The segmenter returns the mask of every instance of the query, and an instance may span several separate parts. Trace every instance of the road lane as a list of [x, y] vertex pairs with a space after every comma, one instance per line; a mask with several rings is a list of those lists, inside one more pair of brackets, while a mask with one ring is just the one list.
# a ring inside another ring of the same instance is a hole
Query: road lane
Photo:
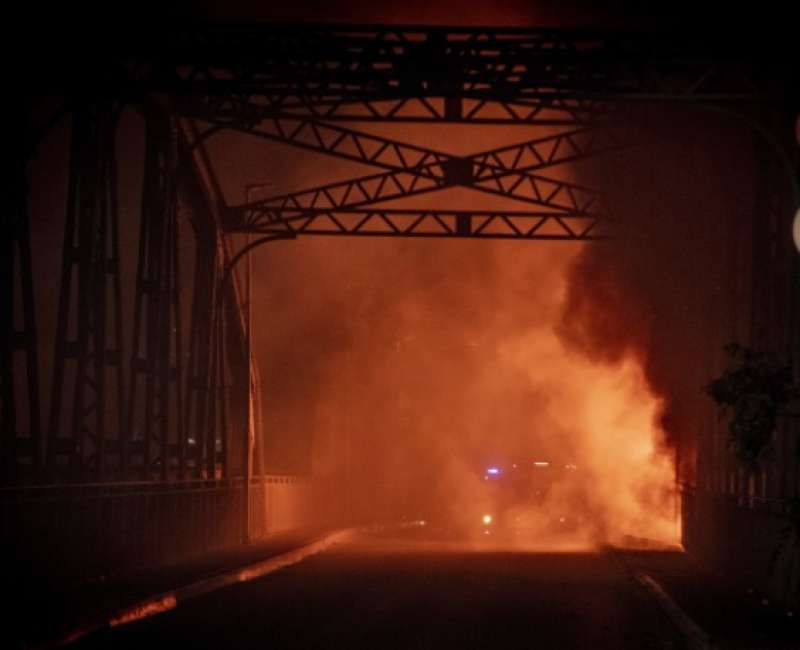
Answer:
[[80, 648], [259, 648], [491, 648], [592, 649], [615, 648], [681, 650], [681, 637], [646, 593], [640, 589], [608, 554], [597, 552], [534, 552], [488, 544], [475, 545], [424, 538], [419, 531], [400, 536], [374, 535], [360, 537], [266, 577], [195, 599], [164, 615], [94, 635], [76, 645]]

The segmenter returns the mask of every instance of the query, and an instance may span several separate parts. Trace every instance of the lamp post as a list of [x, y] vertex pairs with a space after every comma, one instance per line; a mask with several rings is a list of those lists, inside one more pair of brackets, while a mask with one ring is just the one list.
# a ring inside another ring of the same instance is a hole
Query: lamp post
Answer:
[[[245, 246], [243, 250], [247, 250], [246, 270], [245, 277], [246, 307], [245, 340], [247, 371], [247, 402], [245, 422], [245, 442], [243, 446], [244, 458], [244, 507], [243, 540], [245, 544], [249, 544], [251, 540], [250, 532], [251, 528], [251, 504], [253, 464], [253, 453], [255, 432], [254, 427], [253, 399], [255, 386], [252, 365], [252, 264], [250, 253], [251, 237], [249, 231], [245, 235]], [[256, 183], [245, 185], [246, 203], [251, 203], [253, 194], [257, 191], [274, 187], [272, 183]]]

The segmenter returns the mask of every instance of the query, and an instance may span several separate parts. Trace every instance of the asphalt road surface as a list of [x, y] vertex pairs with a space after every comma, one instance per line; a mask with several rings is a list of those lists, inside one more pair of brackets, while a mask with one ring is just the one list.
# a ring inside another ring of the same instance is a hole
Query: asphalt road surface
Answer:
[[514, 549], [490, 544], [473, 545], [434, 538], [424, 529], [401, 534], [361, 536], [257, 580], [221, 590], [187, 602], [168, 613], [84, 638], [75, 648], [172, 648], [254, 649], [305, 648], [393, 648], [590, 649], [683, 650], [681, 636], [647, 593], [641, 590], [609, 553], [598, 551], [560, 553]]

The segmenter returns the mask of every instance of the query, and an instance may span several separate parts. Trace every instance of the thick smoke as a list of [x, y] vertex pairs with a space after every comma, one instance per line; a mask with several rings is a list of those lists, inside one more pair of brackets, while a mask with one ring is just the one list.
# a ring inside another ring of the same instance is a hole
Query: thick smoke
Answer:
[[649, 386], [665, 401], [661, 422], [670, 442], [683, 450], [681, 478], [691, 479], [693, 447], [706, 423], [714, 417], [710, 402], [700, 391], [722, 361], [722, 347], [727, 341], [748, 341], [751, 314], [740, 313], [747, 287], [741, 285], [745, 267], [752, 263], [750, 247], [755, 199], [752, 179], [754, 134], [738, 119], [718, 113], [698, 109], [665, 111], [649, 117], [646, 128], [630, 128], [625, 136], [632, 146], [585, 171], [585, 178], [603, 190], [619, 241], [607, 245], [587, 247], [570, 267], [566, 307], [557, 330], [565, 343], [595, 361], [611, 365], [631, 356], [641, 363]]
[[[579, 521], [576, 539], [593, 540], [624, 535], [672, 537], [674, 443], [695, 438], [699, 417], [713, 417], [700, 392], [724, 342], [742, 333], [718, 314], [730, 314], [735, 301], [726, 273], [740, 243], [729, 233], [734, 224], [747, 221], [752, 206], [750, 136], [721, 116], [674, 112], [636, 132], [637, 146], [589, 165], [560, 171], [563, 177], [601, 187], [615, 221], [615, 241], [592, 244], [449, 241], [312, 239], [272, 244], [255, 254], [255, 345], [261, 368], [266, 464], [272, 472], [309, 473], [327, 489], [321, 508], [337, 515], [365, 519], [420, 517], [473, 529], [484, 513], [505, 507], [544, 536], [562, 518]], [[374, 169], [225, 133], [209, 145], [229, 203], [243, 202], [246, 183], [270, 183], [257, 191], [257, 198], [369, 173]], [[511, 1], [504, 6], [484, 4], [462, 12], [428, 2], [418, 15], [410, 15], [408, 3], [351, 5], [351, 12], [321, 4], [301, 17], [311, 20], [536, 25], [620, 25], [618, 19], [602, 22], [596, 11]], [[511, 129], [423, 129], [418, 127], [353, 125], [462, 155], [543, 134]], [[501, 503], [483, 476], [488, 464], [525, 470], [537, 458], [560, 472], [543, 501]], [[416, 206], [523, 208], [472, 192], [452, 191], [417, 201]], [[252, 18], [257, 2], [228, 7], [226, 18]], [[263, 20], [301, 18], [296, 7], [282, 13], [260, 8]], [[135, 198], [122, 201], [135, 216]], [[34, 211], [58, 214], [50, 205]]]
[[[605, 311], [576, 295], [576, 278], [594, 248], [623, 245], [602, 243], [316, 239], [269, 245], [255, 258], [256, 344], [261, 366], [268, 465], [275, 471], [310, 472], [324, 488], [323, 510], [362, 520], [416, 518], [482, 535], [481, 515], [493, 512], [506, 520], [520, 518], [531, 539], [586, 543], [627, 535], [674, 539], [673, 472], [660, 421], [663, 407], [642, 367], [648, 322], [615, 313], [630, 304], [609, 277]], [[307, 156], [281, 155], [278, 146], [262, 169], [275, 169], [275, 184], [303, 187], [357, 174], [355, 166], [324, 165]], [[500, 129], [469, 140], [459, 128], [438, 134], [431, 146], [459, 153], [532, 137], [530, 133]], [[524, 492], [513, 499], [483, 478], [487, 465], [523, 473], [548, 486], [539, 497]], [[496, 198], [461, 190], [425, 198], [425, 205], [456, 207], [497, 204]], [[593, 343], [588, 333], [612, 328], [616, 321], [626, 325], [606, 347]], [[430, 137], [419, 129], [404, 133], [407, 139]], [[547, 470], [534, 470], [534, 459], [551, 463]], [[599, 272], [584, 280], [587, 285], [603, 277]]]
[[[700, 389], [716, 359], [720, 311], [730, 305], [725, 275], [728, 217], [743, 218], [752, 198], [742, 195], [749, 170], [740, 157], [708, 152], [738, 152], [750, 143], [714, 115], [705, 120], [674, 114], [636, 134], [639, 146], [562, 174], [603, 189], [615, 221], [616, 241], [595, 244], [352, 240], [319, 239], [277, 244], [261, 252], [254, 264], [257, 287], [256, 344], [262, 367], [267, 462], [274, 471], [309, 472], [327, 487], [321, 508], [359, 518], [424, 517], [436, 521], [477, 522], [484, 512], [501, 507], [483, 477], [488, 464], [523, 467], [537, 457], [570, 470], [553, 483], [543, 504], [515, 503], [509, 508], [544, 535], [563, 517], [581, 521], [576, 539], [591, 540], [628, 535], [674, 538], [674, 447], [669, 444], [688, 439], [704, 410]], [[274, 182], [273, 194], [369, 173], [369, 168], [228, 136], [215, 153], [232, 202], [243, 200], [243, 182]], [[499, 130], [422, 129], [381, 126], [379, 133], [462, 154], [520, 140], [532, 134]], [[570, 24], [575, 12], [547, 12], [542, 4], [538, 16], [528, 7], [458, 16], [467, 23]], [[499, 205], [478, 194], [460, 191], [440, 194], [413, 205], [444, 205], [450, 208]], [[420, 22], [383, 6], [358, 17], [389, 22]], [[454, 23], [451, 12], [424, 15], [422, 22]]]

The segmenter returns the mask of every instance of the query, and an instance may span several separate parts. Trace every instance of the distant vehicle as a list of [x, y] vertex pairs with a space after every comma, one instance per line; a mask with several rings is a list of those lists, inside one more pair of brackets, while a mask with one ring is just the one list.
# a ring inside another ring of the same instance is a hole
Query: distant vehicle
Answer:
[[513, 463], [509, 466], [490, 466], [485, 469], [483, 477], [486, 498], [481, 501], [492, 505], [487, 510], [476, 515], [473, 524], [483, 535], [502, 538], [547, 535], [566, 533], [576, 530], [581, 524], [580, 518], [574, 511], [570, 512], [565, 504], [550, 498], [553, 488], [572, 480], [577, 465], [537, 459], [533, 461]]

